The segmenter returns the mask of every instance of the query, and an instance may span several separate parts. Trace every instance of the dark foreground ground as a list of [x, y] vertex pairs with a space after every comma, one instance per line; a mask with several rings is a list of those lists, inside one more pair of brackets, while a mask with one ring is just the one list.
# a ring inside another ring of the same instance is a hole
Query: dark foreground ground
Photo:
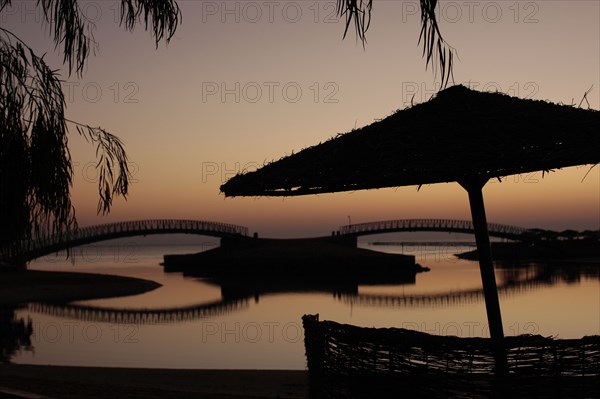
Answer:
[[27, 396], [10, 396], [11, 392], [18, 391], [40, 395], [45, 398], [174, 398], [180, 399], [195, 398], [235, 399], [244, 398], [308, 398], [308, 375], [306, 371], [256, 370], [189, 370], [71, 367], [0, 364], [0, 398], [23, 397]]

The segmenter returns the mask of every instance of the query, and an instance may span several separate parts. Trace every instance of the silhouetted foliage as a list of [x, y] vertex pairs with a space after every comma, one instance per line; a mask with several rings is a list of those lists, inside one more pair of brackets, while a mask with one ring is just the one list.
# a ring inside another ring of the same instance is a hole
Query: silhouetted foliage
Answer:
[[[30, 239], [41, 236], [67, 234], [77, 228], [76, 219], [70, 196], [73, 172], [67, 137], [68, 125], [74, 126], [77, 132], [95, 146], [98, 159], [99, 187], [98, 213], [109, 213], [114, 195], [127, 196], [130, 175], [127, 165], [127, 156], [120, 140], [102, 128], [71, 121], [64, 116], [66, 106], [59, 73], [48, 66], [43, 57], [37, 56], [30, 47], [10, 31], [0, 27], [0, 254], [15, 256], [25, 250]], [[81, 77], [88, 55], [94, 52], [96, 44], [92, 35], [93, 24], [84, 17], [77, 1], [49, 0], [37, 0], [37, 5], [42, 11], [43, 23], [50, 27], [49, 31], [56, 47], [60, 47], [71, 75], [74, 71]], [[175, 32], [182, 15], [177, 4], [172, 0], [121, 0], [121, 25], [130, 30], [143, 21], [146, 30], [150, 27], [157, 46], [163, 38], [168, 42]], [[0, 0], [0, 14], [11, 5], [11, 0]]]
[[18, 318], [16, 317], [14, 308], [0, 308], [0, 363], [8, 362], [15, 353], [23, 349], [32, 351], [31, 336], [33, 332], [33, 328], [31, 318], [26, 321], [22, 318]]
[[501, 93], [481, 92], [459, 85], [441, 90], [429, 101], [404, 109], [364, 127], [333, 137], [329, 140], [267, 164], [258, 169], [234, 176], [220, 187], [226, 196], [293, 196], [392, 187], [487, 179], [538, 171], [545, 171], [582, 164], [597, 164], [600, 160], [600, 137], [597, 133], [600, 126], [600, 111], [583, 109], [544, 101], [518, 98]]
[[572, 240], [578, 237], [579, 236], [579, 232], [571, 229], [567, 229], [559, 233], [559, 237], [563, 239], [570, 240]]
[[[435, 11], [437, 4], [437, 0], [420, 0], [421, 14], [421, 29], [418, 43], [423, 45], [423, 56], [426, 60], [426, 67], [433, 66], [435, 75], [439, 73], [442, 88], [446, 87], [453, 78], [453, 61], [455, 50], [444, 39], [439, 28]], [[339, 16], [345, 18], [345, 27], [344, 36], [345, 38], [353, 21], [357, 37], [364, 43], [366, 42], [366, 33], [370, 25], [373, 6], [373, 0], [337, 0], [337, 11]]]

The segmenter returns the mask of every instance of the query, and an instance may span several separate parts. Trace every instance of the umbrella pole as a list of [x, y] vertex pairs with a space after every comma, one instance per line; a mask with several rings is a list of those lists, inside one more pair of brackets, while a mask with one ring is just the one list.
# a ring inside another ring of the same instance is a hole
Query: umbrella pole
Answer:
[[488, 179], [480, 180], [473, 179], [472, 181], [464, 182], [460, 182], [461, 186], [468, 192], [475, 235], [481, 275], [486, 307], [490, 336], [496, 347], [496, 354], [495, 358], [496, 368], [498, 372], [503, 373], [506, 369], [506, 355], [502, 349], [502, 344], [504, 336], [496, 281], [495, 276], [484, 203], [482, 190]]

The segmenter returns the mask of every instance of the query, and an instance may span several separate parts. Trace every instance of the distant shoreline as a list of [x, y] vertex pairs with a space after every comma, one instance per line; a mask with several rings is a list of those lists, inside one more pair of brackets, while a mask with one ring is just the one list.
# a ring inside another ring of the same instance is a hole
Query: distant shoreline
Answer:
[[[492, 243], [491, 246], [493, 259], [496, 261], [506, 260], [517, 261], [578, 261], [593, 262], [600, 259], [600, 244], [596, 243], [576, 242], [570, 242], [560, 242], [542, 243], [538, 245], [533, 245], [526, 243], [519, 242], [513, 243]], [[474, 261], [478, 260], [477, 249], [455, 255], [460, 259], [472, 260]]]
[[426, 241], [409, 241], [405, 242], [395, 241], [377, 241], [373, 242], [370, 242], [367, 244], [375, 246], [432, 246], [436, 247], [445, 246], [470, 247], [475, 247], [476, 243], [474, 241], [470, 242], [450, 241], [446, 242]]

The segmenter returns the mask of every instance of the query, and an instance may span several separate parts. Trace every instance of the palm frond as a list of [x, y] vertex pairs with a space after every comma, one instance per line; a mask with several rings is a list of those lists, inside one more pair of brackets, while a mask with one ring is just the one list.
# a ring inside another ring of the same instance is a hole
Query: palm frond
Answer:
[[99, 197], [97, 209], [98, 214], [109, 214], [114, 196], [120, 195], [126, 198], [128, 193], [129, 182], [132, 177], [128, 167], [128, 158], [122, 142], [119, 138], [100, 127], [93, 127], [75, 122], [68, 121], [76, 125], [77, 131], [89, 142], [95, 144], [96, 148], [96, 155], [98, 159], [96, 166], [99, 178], [98, 185], [98, 189]]
[[0, 0], [0, 12], [2, 12], [6, 7], [11, 6], [11, 0]]
[[155, 42], [157, 46], [163, 38], [169, 42], [181, 21], [181, 12], [177, 3], [173, 0], [121, 0], [121, 25], [125, 25], [127, 30], [133, 30], [137, 22], [143, 17], [146, 30], [152, 24], [152, 32], [155, 38]]
[[372, 0], [337, 0], [337, 13], [339, 17], [345, 18], [345, 23], [344, 38], [345, 38], [352, 23], [354, 21], [356, 35], [365, 45], [366, 39], [366, 33], [370, 25], [372, 6]]
[[56, 48], [62, 45], [63, 58], [63, 62], [68, 65], [70, 74], [74, 69], [79, 76], [81, 75], [90, 51], [94, 51], [95, 42], [93, 36], [94, 24], [87, 20], [83, 15], [76, 0], [37, 0], [37, 4], [40, 8], [44, 19], [44, 23], [50, 27], [51, 34]]
[[[78, 0], [37, 0], [37, 4], [42, 11], [44, 23], [48, 25], [56, 48], [62, 47], [63, 62], [68, 65], [70, 74], [74, 71], [81, 77], [88, 55], [95, 53], [97, 45], [94, 39], [93, 32], [96, 24], [86, 18], [79, 5]], [[153, 35], [157, 46], [164, 37], [168, 42], [173, 35], [181, 19], [181, 14], [178, 4], [173, 0], [121, 0], [121, 16], [120, 23], [128, 30], [133, 30], [138, 22], [143, 20], [146, 30], [151, 26]], [[0, 0], [0, 11], [6, 6], [11, 4], [11, 0]]]
[[[426, 69], [431, 65], [433, 67], [435, 76], [439, 75], [441, 82], [441, 88], [445, 88], [449, 83], [454, 81], [453, 74], [453, 63], [456, 50], [446, 42], [441, 34], [437, 21], [436, 12], [437, 0], [420, 0], [421, 14], [421, 29], [419, 37], [419, 42], [423, 47], [423, 56], [426, 61]], [[370, 25], [373, 6], [373, 0], [337, 0], [337, 15], [345, 19], [344, 39], [346, 36], [352, 23], [354, 23], [356, 35], [362, 42], [364, 46], [366, 42], [366, 33]]]
[[437, 0], [420, 0], [421, 10], [421, 29], [419, 37], [419, 44], [423, 44], [423, 56], [426, 60], [426, 68], [432, 65], [434, 69], [434, 75], [439, 74], [441, 81], [441, 88], [445, 88], [449, 83], [454, 81], [453, 72], [453, 62], [455, 53], [455, 49], [445, 41], [440, 31], [435, 11], [437, 4]]

